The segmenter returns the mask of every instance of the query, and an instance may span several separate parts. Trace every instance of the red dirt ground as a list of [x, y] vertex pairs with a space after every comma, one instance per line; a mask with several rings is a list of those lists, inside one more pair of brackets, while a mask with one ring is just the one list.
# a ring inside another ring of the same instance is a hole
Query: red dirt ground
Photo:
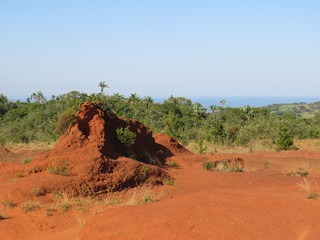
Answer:
[[[294, 172], [300, 168], [307, 170], [310, 174], [306, 177], [315, 191], [320, 192], [320, 150], [315, 149], [295, 151], [221, 155], [198, 155], [190, 153], [173, 139], [161, 133], [152, 138], [152, 132], [137, 121], [121, 119], [114, 116], [109, 118], [94, 105], [86, 103], [78, 113], [78, 120], [52, 150], [44, 153], [28, 164], [2, 163], [0, 167], [0, 214], [6, 218], [0, 220], [0, 240], [22, 239], [29, 240], [105, 240], [181, 239], [204, 240], [208, 239], [223, 240], [276, 240], [280, 239], [313, 240], [320, 240], [320, 200], [308, 199], [307, 193], [296, 186], [305, 179], [300, 176], [286, 176], [287, 172]], [[109, 197], [107, 191], [119, 188], [118, 197], [134, 190], [137, 186], [154, 190], [154, 202], [131, 206], [113, 204], [107, 207], [102, 207], [98, 204], [82, 205], [64, 212], [57, 208], [54, 196], [58, 190], [83, 201], [90, 198], [79, 197], [82, 189], [86, 190], [90, 189], [90, 194], [96, 194], [102, 200]], [[133, 148], [135, 155], [144, 154], [146, 150], [150, 156], [167, 157], [162, 168], [151, 166], [123, 156], [124, 149], [118, 147], [112, 140], [115, 129], [128, 126], [139, 135], [137, 142]], [[209, 172], [202, 169], [202, 162], [243, 158], [246, 171], [237, 173], [219, 172]], [[63, 162], [67, 163], [70, 168], [70, 176], [53, 175], [47, 171], [48, 166]], [[21, 207], [26, 200], [38, 201], [42, 208], [25, 213]], [[152, 182], [148, 182], [149, 177], [159, 183], [163, 178], [174, 179], [174, 186], [160, 186]], [[40, 187], [44, 192], [35, 196], [35, 187]], [[14, 201], [15, 205], [11, 207], [5, 206], [9, 199]], [[20, 172], [25, 177], [17, 177]], [[268, 169], [264, 169], [267, 161]], [[6, 154], [0, 154], [0, 159]], [[172, 165], [178, 163], [179, 167]]]
[[[303, 181], [302, 177], [285, 175], [286, 169], [301, 166], [308, 167], [310, 174], [307, 178], [315, 190], [319, 190], [320, 152], [294, 151], [296, 152], [266, 153], [238, 154], [245, 161], [248, 172], [240, 173], [208, 172], [202, 169], [201, 164], [206, 159], [210, 160], [235, 157], [232, 155], [199, 155], [177, 156], [170, 158], [167, 162], [178, 162], [180, 167], [166, 169], [175, 179], [175, 186], [162, 188], [163, 195], [159, 201], [133, 206], [123, 206], [108, 208], [95, 216], [85, 215], [86, 223], [84, 227], [80, 227], [76, 220], [77, 212], [60, 213], [48, 218], [44, 209], [25, 214], [19, 206], [3, 211], [8, 218], [0, 222], [0, 233], [1, 239], [64, 239], [68, 240], [133, 239], [221, 239], [225, 240], [244, 239], [278, 240], [279, 239], [316, 240], [320, 239], [320, 200], [307, 199], [307, 193], [298, 188], [297, 184]], [[263, 161], [269, 161], [269, 169], [263, 169]]]

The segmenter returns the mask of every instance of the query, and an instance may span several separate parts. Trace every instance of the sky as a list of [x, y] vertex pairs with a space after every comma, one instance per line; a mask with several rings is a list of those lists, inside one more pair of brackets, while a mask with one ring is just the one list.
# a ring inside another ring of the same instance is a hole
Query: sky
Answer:
[[320, 0], [219, 0], [133, 0], [103, 0], [59, 0], [51, 1], [47, 0], [35, 1], [0, 0], [0, 92], [8, 96], [29, 96], [34, 92], [41, 91], [47, 96], [62, 94], [73, 90], [89, 93], [99, 92], [98, 82], [104, 81], [111, 87], [105, 91], [109, 94], [120, 93], [126, 96], [134, 92], [142, 96], [235, 96], [319, 96], [320, 80]]

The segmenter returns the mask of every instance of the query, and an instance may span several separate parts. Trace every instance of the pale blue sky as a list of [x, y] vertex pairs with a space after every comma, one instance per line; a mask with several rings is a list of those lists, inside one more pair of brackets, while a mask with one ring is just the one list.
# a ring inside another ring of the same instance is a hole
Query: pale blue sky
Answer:
[[32, 92], [41, 91], [48, 96], [59, 94], [74, 90], [90, 93], [99, 91], [98, 84], [102, 80], [110, 85], [109, 93], [118, 92], [125, 95], [135, 92], [140, 95], [165, 96], [172, 94], [176, 96], [319, 96], [320, 80], [320, 1], [313, 0], [251, 0], [224, 0], [218, 1], [210, 0], [145, 0], [87, 1], [78, 0], [32, 1], [0, 0], [0, 92], [8, 96], [29, 96]]

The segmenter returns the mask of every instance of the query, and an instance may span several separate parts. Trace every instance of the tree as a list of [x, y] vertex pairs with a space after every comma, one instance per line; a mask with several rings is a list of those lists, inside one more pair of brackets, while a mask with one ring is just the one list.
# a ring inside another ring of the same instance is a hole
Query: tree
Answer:
[[215, 105], [210, 105], [209, 107], [212, 112], [213, 115], [215, 115], [216, 110], [217, 112], [218, 107]]
[[226, 103], [226, 99], [225, 101], [224, 99], [220, 101], [220, 103], [222, 106], [223, 107]]
[[11, 108], [15, 107], [15, 104], [8, 100], [8, 99], [5, 95], [1, 94], [0, 95], [0, 117], [1, 117], [6, 114], [6, 112], [10, 110]]
[[47, 102], [47, 101], [42, 92], [40, 91], [36, 92], [38, 93], [32, 93], [30, 97], [30, 99], [35, 101], [37, 103], [42, 103], [42, 104]]
[[101, 81], [98, 86], [100, 87], [101, 91], [102, 94], [104, 90], [104, 88], [109, 88], [109, 86], [103, 81]]
[[277, 134], [277, 137], [275, 142], [277, 146], [277, 149], [278, 151], [283, 150], [296, 150], [297, 148], [298, 147], [294, 146], [293, 137], [292, 133], [291, 135], [287, 126], [282, 126], [279, 130]]
[[138, 102], [139, 100], [140, 102], [140, 99], [137, 93], [133, 93], [133, 95], [132, 93], [128, 99], [128, 101], [130, 104], [134, 104]]
[[149, 96], [146, 97], [145, 96], [143, 100], [146, 104], [147, 111], [149, 108], [149, 104], [153, 103], [153, 99]]

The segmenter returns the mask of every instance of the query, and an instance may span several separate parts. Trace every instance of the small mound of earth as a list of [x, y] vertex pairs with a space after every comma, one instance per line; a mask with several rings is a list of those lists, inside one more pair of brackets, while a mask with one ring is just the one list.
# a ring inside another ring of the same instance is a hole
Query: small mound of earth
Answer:
[[[45, 195], [52, 192], [61, 191], [73, 196], [99, 194], [103, 194], [115, 191], [119, 191], [138, 186], [142, 184], [162, 184], [162, 179], [171, 177], [161, 168], [147, 163], [151, 163], [159, 157], [159, 151], [163, 151], [160, 161], [169, 156], [168, 153], [175, 153], [187, 152], [175, 141], [171, 139], [168, 143], [163, 140], [168, 138], [163, 134], [161, 140], [156, 143], [151, 130], [136, 120], [119, 118], [115, 115], [109, 112], [103, 111], [98, 104], [90, 102], [84, 102], [76, 116], [77, 122], [69, 127], [65, 135], [61, 137], [56, 146], [51, 150], [41, 155], [30, 163], [25, 165], [19, 164], [4, 164], [0, 166], [0, 178], [5, 183], [0, 185], [0, 193], [10, 189], [17, 199], [31, 197], [34, 193], [34, 189], [41, 189], [41, 192]], [[130, 156], [128, 156], [128, 148], [119, 142], [116, 131], [119, 128], [128, 128], [136, 134], [136, 139], [130, 150]], [[7, 179], [17, 179], [14, 185]], [[136, 160], [132, 159], [133, 155]], [[170, 146], [170, 150], [166, 148]], [[160, 145], [163, 143], [167, 145]]]
[[153, 136], [157, 144], [159, 144], [159, 149], [163, 151], [167, 156], [172, 156], [191, 155], [192, 153], [181, 145], [177, 140], [167, 135], [162, 132], [159, 132]]
[[5, 147], [1, 146], [0, 147], [0, 154], [7, 154], [12, 152]]

